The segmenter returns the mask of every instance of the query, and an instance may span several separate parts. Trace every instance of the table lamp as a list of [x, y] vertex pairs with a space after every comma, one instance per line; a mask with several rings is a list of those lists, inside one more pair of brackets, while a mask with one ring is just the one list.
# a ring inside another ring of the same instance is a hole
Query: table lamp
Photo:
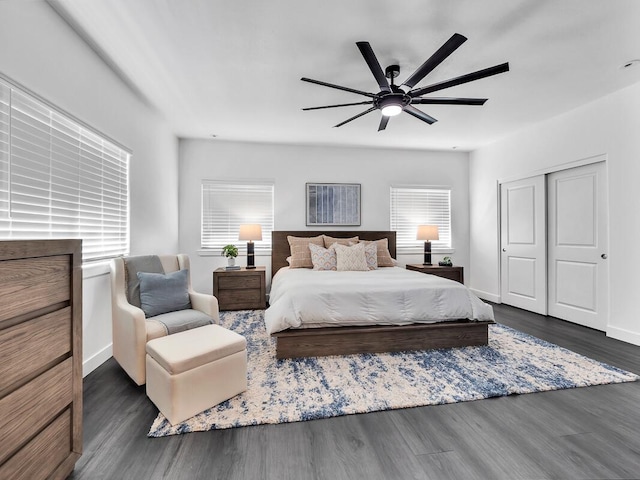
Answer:
[[432, 265], [431, 260], [431, 240], [439, 240], [438, 225], [419, 225], [417, 231], [417, 240], [425, 240], [424, 249], [424, 261], [423, 265], [428, 266]]
[[247, 269], [252, 269], [256, 268], [255, 264], [254, 241], [262, 241], [262, 232], [260, 224], [244, 224], [240, 225], [239, 240], [243, 240], [247, 241]]

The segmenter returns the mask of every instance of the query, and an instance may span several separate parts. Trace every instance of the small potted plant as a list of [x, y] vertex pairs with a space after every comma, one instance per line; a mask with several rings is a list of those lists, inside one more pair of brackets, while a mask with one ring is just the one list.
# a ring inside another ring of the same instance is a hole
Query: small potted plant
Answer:
[[238, 255], [238, 248], [234, 245], [231, 244], [224, 246], [222, 250], [222, 255], [228, 258], [228, 266], [234, 266], [235, 264], [235, 259]]
[[453, 266], [452, 261], [450, 256], [445, 256], [442, 261], [439, 262], [439, 266]]

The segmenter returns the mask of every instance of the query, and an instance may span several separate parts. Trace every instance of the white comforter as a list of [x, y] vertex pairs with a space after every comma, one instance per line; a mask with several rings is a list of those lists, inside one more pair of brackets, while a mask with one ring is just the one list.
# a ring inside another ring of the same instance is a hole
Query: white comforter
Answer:
[[316, 271], [302, 268], [292, 269], [286, 267], [279, 270], [273, 278], [270, 296], [270, 306], [265, 313], [266, 332], [272, 333], [291, 328], [303, 328], [354, 325], [404, 325], [412, 323], [431, 323], [456, 319], [493, 320], [493, 311], [491, 306], [483, 302], [466, 287], [458, 282], [397, 267], [390, 267], [364, 272]]

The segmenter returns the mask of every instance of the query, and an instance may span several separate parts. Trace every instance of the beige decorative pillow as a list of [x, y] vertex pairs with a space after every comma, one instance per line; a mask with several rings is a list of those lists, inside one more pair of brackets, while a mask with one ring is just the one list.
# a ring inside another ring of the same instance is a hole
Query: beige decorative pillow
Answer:
[[337, 260], [335, 248], [332, 247], [326, 248], [321, 247], [310, 242], [309, 245], [313, 267], [314, 270], [331, 270], [335, 271], [337, 268]]
[[377, 247], [377, 263], [378, 267], [391, 267], [395, 266], [393, 259], [390, 254], [388, 247], [388, 240], [389, 239], [385, 238], [374, 241], [360, 241], [365, 244], [376, 243]]
[[337, 271], [369, 271], [369, 267], [367, 263], [365, 252], [365, 246], [362, 242], [351, 246], [347, 246], [336, 244], [334, 247], [336, 251], [337, 261]]
[[359, 237], [357, 236], [349, 238], [336, 238], [325, 235], [323, 235], [324, 243], [324, 248], [328, 248], [335, 243], [342, 245], [350, 245], [359, 242]]
[[322, 247], [324, 246], [323, 238], [322, 234], [315, 237], [301, 237], [287, 236], [291, 251], [291, 255], [290, 268], [313, 268], [313, 264], [311, 258], [311, 253], [309, 247], [309, 242]]
[[365, 256], [369, 270], [373, 270], [378, 268], [377, 255], [377, 244], [373, 243], [365, 244]]

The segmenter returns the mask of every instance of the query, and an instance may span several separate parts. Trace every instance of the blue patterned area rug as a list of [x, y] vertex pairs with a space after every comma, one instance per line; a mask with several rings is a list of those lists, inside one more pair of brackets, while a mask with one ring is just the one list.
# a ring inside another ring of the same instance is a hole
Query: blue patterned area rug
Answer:
[[147, 436], [153, 437], [254, 425], [293, 422], [383, 410], [461, 402], [501, 396], [633, 381], [638, 380], [639, 376], [591, 359], [499, 324], [489, 326], [489, 346], [409, 352], [276, 360], [275, 355], [275, 341], [266, 334], [262, 311], [221, 312], [221, 325], [246, 336], [248, 344], [248, 391], [173, 426], [159, 413]]

